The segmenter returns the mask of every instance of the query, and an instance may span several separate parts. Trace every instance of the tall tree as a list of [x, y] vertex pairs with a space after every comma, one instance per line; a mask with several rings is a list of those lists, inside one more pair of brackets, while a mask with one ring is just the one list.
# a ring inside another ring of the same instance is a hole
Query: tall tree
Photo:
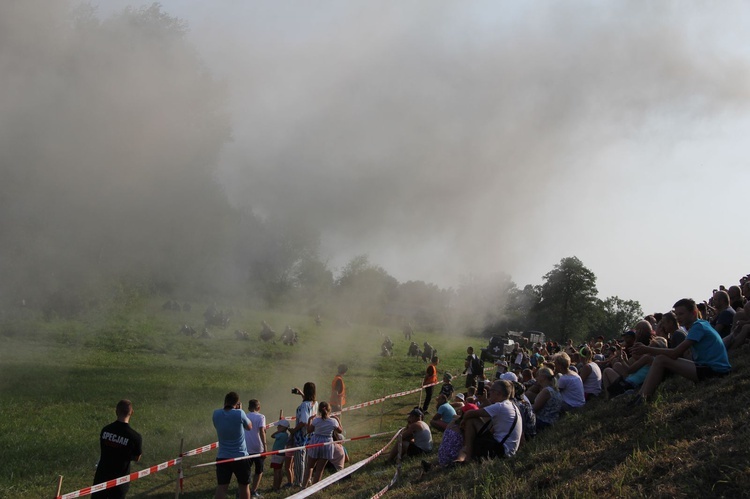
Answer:
[[597, 303], [596, 275], [584, 265], [576, 256], [565, 258], [543, 277], [544, 281], [541, 287], [540, 300], [532, 312], [531, 322], [535, 324], [550, 337], [562, 340], [570, 338], [581, 339], [587, 336], [592, 326]]
[[643, 312], [639, 302], [632, 300], [624, 300], [616, 296], [612, 296], [598, 302], [599, 314], [596, 321], [595, 328], [596, 332], [607, 337], [612, 337], [620, 335], [623, 331], [630, 327], [643, 317]]

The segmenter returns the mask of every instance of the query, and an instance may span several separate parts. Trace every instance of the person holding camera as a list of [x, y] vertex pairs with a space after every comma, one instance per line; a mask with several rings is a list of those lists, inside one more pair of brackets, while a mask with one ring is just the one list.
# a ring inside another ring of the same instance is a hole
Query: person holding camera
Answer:
[[[317, 412], [316, 391], [316, 385], [311, 382], [306, 382], [303, 386], [303, 391], [296, 387], [292, 389], [292, 393], [298, 395], [302, 396], [303, 400], [296, 410], [296, 425], [291, 431], [294, 447], [299, 447], [307, 445], [308, 439], [308, 435], [307, 431], [308, 423], [314, 417]], [[306, 452], [304, 448], [293, 452], [293, 470], [294, 484], [301, 487], [303, 484]]]
[[[217, 433], [219, 444], [219, 449], [217, 455], [217, 461], [234, 458], [248, 456], [245, 438], [245, 430], [250, 431], [253, 427], [251, 422], [243, 411], [239, 396], [236, 392], [230, 392], [225, 396], [223, 408], [215, 410], [213, 414], [213, 423]], [[240, 499], [250, 499], [250, 476], [251, 464], [249, 460], [243, 460], [216, 464], [217, 487], [215, 495], [215, 499], [226, 499], [229, 485], [233, 474], [237, 478]]]

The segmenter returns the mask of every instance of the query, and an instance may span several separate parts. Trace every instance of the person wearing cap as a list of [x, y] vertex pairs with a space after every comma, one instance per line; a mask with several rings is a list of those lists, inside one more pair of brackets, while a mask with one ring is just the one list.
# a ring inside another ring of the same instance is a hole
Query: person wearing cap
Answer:
[[494, 365], [498, 367], [497, 368], [495, 375], [495, 380], [500, 379], [500, 377], [503, 373], [507, 372], [508, 365], [506, 361], [501, 359], [494, 362]]
[[441, 392], [436, 399], [436, 407], [437, 405], [436, 413], [430, 421], [430, 426], [440, 432], [444, 432], [447, 427], [453, 420], [456, 415], [455, 409], [448, 403], [448, 399]]
[[444, 395], [447, 401], [450, 401], [453, 396], [454, 391], [454, 387], [451, 383], [453, 377], [450, 373], [446, 372], [443, 376], [443, 384], [440, 391], [439, 395]]
[[[433, 444], [432, 435], [429, 427], [423, 420], [424, 414], [418, 407], [411, 410], [407, 416], [407, 425], [402, 433], [402, 456], [418, 456], [432, 452]], [[399, 446], [394, 446], [389, 455], [387, 462], [395, 462], [398, 454]]]
[[348, 367], [344, 364], [340, 364], [337, 369], [337, 374], [332, 381], [331, 394], [329, 401], [332, 412], [340, 412], [342, 408], [346, 403], [346, 390], [343, 377], [348, 371]]
[[[291, 464], [292, 458], [288, 459], [288, 463], [286, 463], [286, 456], [283, 454], [274, 454], [271, 458], [271, 467], [274, 471], [273, 488], [274, 492], [280, 490], [283, 475], [286, 474], [288, 485], [291, 485], [293, 481], [291, 474]], [[282, 419], [276, 423], [277, 430], [271, 436], [274, 441], [272, 448], [273, 451], [279, 451], [286, 448], [289, 440], [289, 421]]]

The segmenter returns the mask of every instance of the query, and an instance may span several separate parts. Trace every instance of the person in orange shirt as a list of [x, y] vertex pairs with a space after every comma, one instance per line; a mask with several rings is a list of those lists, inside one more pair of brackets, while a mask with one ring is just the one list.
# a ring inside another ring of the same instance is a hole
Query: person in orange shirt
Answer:
[[426, 414], [428, 413], [427, 409], [431, 400], [433, 391], [433, 386], [425, 386], [434, 384], [438, 382], [437, 371], [437, 367], [439, 360], [437, 356], [433, 356], [430, 365], [428, 365], [423, 382], [425, 393], [425, 399], [422, 408], [422, 412]]
[[346, 390], [343, 377], [349, 369], [344, 363], [338, 366], [337, 374], [334, 378], [332, 382], [331, 394], [329, 400], [332, 412], [340, 412], [346, 401]]

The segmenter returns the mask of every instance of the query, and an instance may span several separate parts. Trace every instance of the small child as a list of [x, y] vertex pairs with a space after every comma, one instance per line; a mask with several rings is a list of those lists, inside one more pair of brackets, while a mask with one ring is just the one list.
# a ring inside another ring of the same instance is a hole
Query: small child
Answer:
[[440, 391], [439, 395], [443, 395], [446, 397], [447, 401], [451, 400], [454, 392], [454, 388], [451, 383], [452, 379], [452, 375], [450, 373], [446, 372], [443, 377], [443, 384]]
[[[291, 475], [291, 453], [288, 458], [283, 454], [273, 454], [271, 457], [271, 467], [274, 471], [273, 488], [274, 492], [280, 490], [284, 472], [286, 473], [287, 479], [289, 484], [293, 483], [293, 478]], [[289, 430], [289, 421], [282, 419], [277, 423], [277, 430], [271, 436], [274, 440], [272, 451], [282, 450], [286, 448], [288, 443], [289, 437], [288, 428]]]

